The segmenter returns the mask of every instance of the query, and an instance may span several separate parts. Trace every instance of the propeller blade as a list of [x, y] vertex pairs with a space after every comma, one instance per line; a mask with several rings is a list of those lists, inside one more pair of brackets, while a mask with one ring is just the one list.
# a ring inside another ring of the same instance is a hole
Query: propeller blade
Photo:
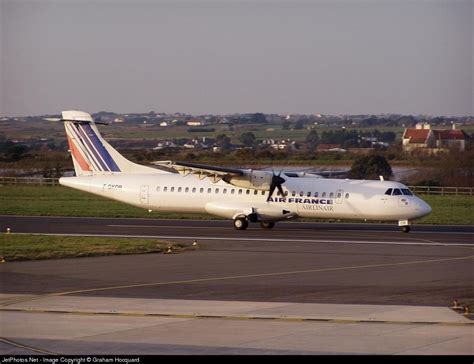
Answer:
[[282, 188], [281, 184], [278, 184], [277, 186], [278, 190], [280, 193], [283, 198], [284, 196], [284, 192]]
[[267, 202], [269, 201], [272, 196], [274, 191], [277, 186], [276, 185], [272, 183], [270, 187], [268, 198], [267, 197]]

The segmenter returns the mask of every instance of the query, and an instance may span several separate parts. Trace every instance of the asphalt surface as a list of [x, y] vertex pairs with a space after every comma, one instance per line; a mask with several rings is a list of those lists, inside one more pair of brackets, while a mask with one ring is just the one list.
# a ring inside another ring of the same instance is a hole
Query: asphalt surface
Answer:
[[196, 239], [199, 245], [199, 250], [170, 255], [160, 254], [120, 256], [9, 263], [0, 265], [1, 281], [1, 294], [39, 294], [68, 292], [69, 296], [78, 296], [204, 300], [320, 303], [333, 303], [450, 306], [454, 298], [474, 301], [473, 273], [474, 227], [430, 226], [414, 226], [410, 234], [401, 233], [396, 225], [353, 224], [282, 223], [272, 230], [264, 230], [255, 225], [245, 231], [235, 231], [229, 221], [205, 221], [133, 219], [68, 218], [0, 216], [0, 229], [5, 232], [8, 227], [14, 233], [38, 233], [94, 235], [146, 236], [176, 242], [191, 242]]

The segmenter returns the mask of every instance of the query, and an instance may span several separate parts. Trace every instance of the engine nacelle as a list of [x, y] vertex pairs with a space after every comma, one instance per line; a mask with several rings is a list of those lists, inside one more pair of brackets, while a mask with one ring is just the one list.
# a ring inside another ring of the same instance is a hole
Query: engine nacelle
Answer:
[[256, 170], [249, 170], [245, 170], [243, 176], [223, 178], [228, 183], [238, 187], [255, 189], [259, 190], [268, 191], [270, 188], [272, 182], [273, 174], [272, 172]]

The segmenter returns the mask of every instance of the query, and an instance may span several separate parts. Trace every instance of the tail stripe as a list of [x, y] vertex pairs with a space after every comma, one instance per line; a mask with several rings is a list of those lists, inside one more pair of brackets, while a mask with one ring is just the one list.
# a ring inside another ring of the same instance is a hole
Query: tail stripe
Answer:
[[105, 163], [101, 158], [99, 153], [94, 146], [88, 134], [81, 128], [81, 124], [79, 124], [76, 128], [78, 134], [80, 135], [85, 147], [87, 148], [87, 150], [97, 162], [100, 171], [109, 171]]
[[[83, 143], [80, 138], [75, 131], [72, 123], [66, 122], [65, 126], [67, 133], [69, 139], [70, 137], [71, 144], [73, 145], [73, 149], [71, 149], [71, 152], [78, 163], [82, 158], [83, 162], [80, 166], [84, 170], [91, 171], [97, 169], [94, 161], [89, 157], [88, 153], [85, 149]], [[85, 164], [87, 164], [87, 168], [84, 169]]]
[[95, 148], [109, 170], [113, 172], [120, 172], [120, 169], [113, 159], [109, 152], [106, 149], [96, 134], [89, 124], [80, 124], [80, 127], [84, 130], [85, 134], [89, 137]]
[[81, 153], [76, 146], [73, 140], [68, 136], [67, 136], [69, 147], [70, 150], [73, 156], [73, 157], [83, 171], [91, 171], [91, 168], [89, 164], [84, 158]]
[[99, 163], [96, 159], [96, 158], [90, 151], [86, 143], [86, 142], [85, 138], [81, 137], [81, 136], [75, 125], [75, 124], [71, 123], [69, 129], [74, 138], [77, 142], [77, 146], [84, 152], [84, 154], [89, 161], [95, 171], [103, 171]]

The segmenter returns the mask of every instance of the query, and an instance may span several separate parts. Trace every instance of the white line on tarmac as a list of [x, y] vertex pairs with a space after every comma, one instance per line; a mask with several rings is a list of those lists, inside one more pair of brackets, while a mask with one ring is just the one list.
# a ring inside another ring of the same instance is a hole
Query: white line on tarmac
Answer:
[[[209, 229], [212, 227], [206, 226], [193, 226], [171, 225], [145, 225], [123, 224], [112, 224], [110, 225], [105, 225], [108, 227], [141, 228], [168, 228], [191, 229]], [[411, 231], [410, 234], [424, 234], [428, 233], [443, 234], [453, 234], [470, 235], [474, 235], [474, 233], [466, 232], [442, 232], [436, 231], [432, 232], [426, 231]], [[356, 229], [358, 230], [335, 229], [331, 229], [327, 231], [336, 232], [364, 232], [365, 230]], [[379, 233], [396, 232], [394, 231], [372, 230], [367, 230], [365, 232], [370, 233]], [[310, 230], [308, 229], [303, 229], [299, 228], [295, 229], [283, 229], [279, 228], [278, 231], [289, 231], [293, 232], [296, 230]], [[229, 229], [230, 225], [228, 226], [217, 226], [211, 228], [215, 229]], [[319, 226], [315, 225], [315, 230]]]
[[171, 239], [184, 240], [191, 240], [195, 239], [206, 240], [246, 241], [275, 242], [292, 242], [315, 243], [326, 243], [349, 244], [361, 244], [384, 245], [400, 245], [423, 246], [465, 247], [474, 247], [474, 244], [462, 243], [448, 243], [412, 242], [380, 241], [348, 240], [318, 239], [291, 239], [287, 238], [283, 239], [275, 238], [254, 238], [242, 236], [242, 238], [221, 237], [209, 236], [200, 236], [196, 237], [188, 236], [147, 235], [134, 235], [112, 234], [82, 234], [40, 233], [16, 233], [19, 234], [46, 235], [55, 236], [80, 236], [103, 237], [139, 238]]

